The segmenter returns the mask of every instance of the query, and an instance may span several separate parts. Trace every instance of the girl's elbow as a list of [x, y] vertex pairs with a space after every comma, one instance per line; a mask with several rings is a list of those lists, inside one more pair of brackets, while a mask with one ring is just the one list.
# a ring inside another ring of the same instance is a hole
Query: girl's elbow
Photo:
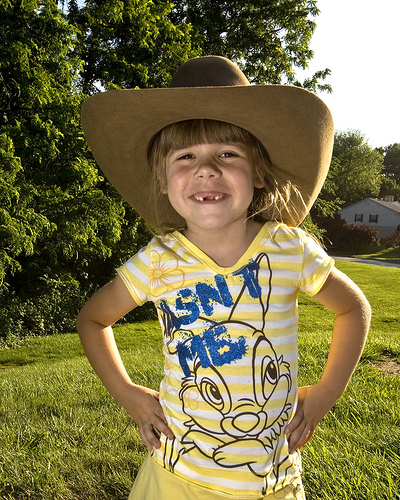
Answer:
[[85, 330], [85, 326], [87, 323], [86, 315], [85, 314], [83, 308], [82, 308], [79, 312], [76, 318], [75, 323], [76, 328], [77, 332], [81, 335], [81, 333]]
[[360, 290], [356, 297], [352, 308], [350, 309], [349, 314], [352, 315], [355, 320], [359, 326], [358, 328], [362, 334], [364, 338], [366, 337], [369, 329], [371, 319], [372, 311], [371, 306], [368, 300]]
[[76, 328], [80, 336], [94, 323], [95, 323], [91, 309], [86, 302], [79, 312], [76, 318], [75, 322]]
[[369, 326], [372, 314], [372, 309], [370, 304], [366, 297], [363, 294], [363, 299], [361, 307], [363, 315]]

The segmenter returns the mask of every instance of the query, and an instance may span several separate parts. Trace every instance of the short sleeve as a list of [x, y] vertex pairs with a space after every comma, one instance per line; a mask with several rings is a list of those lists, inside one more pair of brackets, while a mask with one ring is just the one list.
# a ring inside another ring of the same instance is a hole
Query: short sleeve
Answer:
[[312, 296], [319, 292], [329, 275], [331, 270], [334, 265], [334, 261], [315, 240], [304, 233], [303, 237], [304, 245], [304, 256], [300, 290], [311, 296]]
[[130, 258], [127, 262], [117, 269], [117, 272], [124, 282], [137, 305], [140, 306], [147, 302], [150, 298], [150, 260], [148, 247], [143, 247], [137, 254]]

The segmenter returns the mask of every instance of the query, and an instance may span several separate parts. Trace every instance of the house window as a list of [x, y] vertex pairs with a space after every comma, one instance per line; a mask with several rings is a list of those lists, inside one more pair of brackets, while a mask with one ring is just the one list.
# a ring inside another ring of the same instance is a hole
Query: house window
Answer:
[[378, 221], [378, 214], [370, 214], [369, 217], [369, 222], [372, 223], [377, 223]]
[[363, 214], [355, 214], [354, 221], [355, 222], [363, 222]]

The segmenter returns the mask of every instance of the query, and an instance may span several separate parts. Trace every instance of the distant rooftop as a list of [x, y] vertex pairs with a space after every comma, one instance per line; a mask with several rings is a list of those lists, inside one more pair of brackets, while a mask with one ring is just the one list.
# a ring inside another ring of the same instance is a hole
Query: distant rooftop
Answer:
[[383, 199], [371, 198], [367, 198], [358, 202], [352, 204], [345, 207], [341, 210], [339, 210], [339, 213], [344, 210], [359, 204], [363, 203], [368, 200], [372, 202], [377, 203], [397, 213], [400, 213], [400, 202], [394, 201], [392, 196], [387, 196]]
[[386, 207], [399, 213], [400, 213], [400, 202], [394, 201], [388, 201], [386, 198], [388, 198], [387, 196], [385, 199], [378, 199], [372, 198], [370, 199]]

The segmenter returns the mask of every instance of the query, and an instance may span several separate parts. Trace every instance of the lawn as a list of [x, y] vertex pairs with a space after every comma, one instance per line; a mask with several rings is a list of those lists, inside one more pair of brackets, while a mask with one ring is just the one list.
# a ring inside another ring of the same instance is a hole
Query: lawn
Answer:
[[[138, 468], [146, 452], [128, 415], [111, 399], [91, 370], [75, 333], [32, 339], [23, 347], [0, 351], [0, 436], [2, 447], [0, 458], [0, 499], [114, 500], [126, 499]], [[372, 327], [364, 354], [346, 393], [327, 416], [303, 451], [304, 482], [308, 500], [400, 500], [400, 376], [397, 372], [400, 366], [400, 269], [339, 261], [337, 266], [357, 282], [369, 299], [373, 309]], [[115, 327], [116, 338], [129, 373], [137, 383], [157, 388], [162, 375], [162, 360], [160, 350], [160, 331], [157, 322], [149, 322]], [[315, 382], [321, 374], [328, 350], [333, 319], [331, 314], [307, 296], [300, 296], [300, 383], [307, 384]]]
[[378, 252], [370, 254], [364, 254], [355, 256], [359, 258], [370, 259], [400, 264], [400, 248], [398, 247], [393, 248], [383, 249]]

